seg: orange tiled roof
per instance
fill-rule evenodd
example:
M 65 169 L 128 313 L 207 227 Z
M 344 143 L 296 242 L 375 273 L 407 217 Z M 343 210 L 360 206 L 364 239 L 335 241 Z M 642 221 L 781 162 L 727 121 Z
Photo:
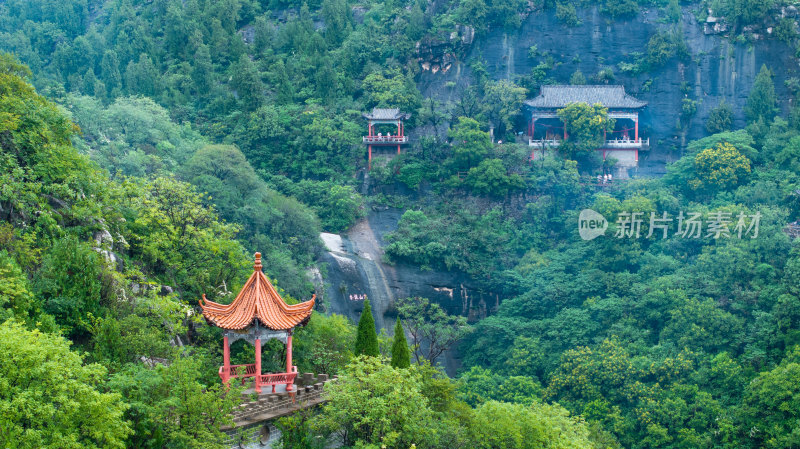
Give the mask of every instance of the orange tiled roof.
M 306 323 L 310 317 L 315 303 L 315 296 L 309 301 L 293 305 L 286 304 L 263 273 L 260 253 L 255 253 L 255 259 L 254 272 L 231 304 L 223 305 L 207 300 L 204 294 L 200 305 L 204 316 L 210 324 L 229 330 L 241 330 L 250 327 L 256 318 L 265 326 L 273 330 L 289 330 L 299 325 Z

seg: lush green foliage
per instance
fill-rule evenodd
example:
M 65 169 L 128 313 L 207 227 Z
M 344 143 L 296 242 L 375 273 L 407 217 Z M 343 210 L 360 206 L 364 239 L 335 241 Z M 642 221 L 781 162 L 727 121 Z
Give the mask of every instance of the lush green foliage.
M 102 393 L 101 386 L 107 370 L 98 364 L 85 364 L 77 353 L 70 351 L 70 343 L 61 337 L 27 329 L 12 320 L 0 324 L 0 356 L 4 361 L 0 367 L 0 443 L 3 447 L 40 448 L 123 448 L 125 439 L 131 432 L 130 426 L 121 418 L 128 406 L 120 401 L 119 393 Z
M 354 361 L 330 389 L 329 400 L 315 424 L 316 430 L 323 435 L 337 434 L 346 447 L 384 448 L 442 448 L 465 447 L 492 448 L 598 448 L 589 438 L 589 430 L 581 420 L 570 416 L 561 406 L 535 403 L 526 406 L 515 404 L 490 401 L 473 409 L 456 399 L 452 383 L 430 366 L 414 365 L 406 369 L 395 368 L 376 358 L 359 358 Z
M 563 121 L 567 134 L 567 140 L 558 148 L 565 158 L 573 159 L 584 158 L 601 145 L 605 141 L 605 131 L 613 131 L 615 122 L 613 118 L 608 117 L 608 109 L 599 104 L 589 105 L 585 103 L 573 103 L 558 111 L 559 118 Z
M 734 113 L 733 109 L 728 103 L 723 100 L 718 106 L 712 109 L 706 122 L 706 128 L 709 133 L 714 134 L 729 131 L 733 128 Z
M 438 304 L 432 303 L 427 298 L 414 297 L 398 301 L 397 308 L 400 317 L 405 323 L 412 338 L 412 346 L 416 362 L 420 363 L 424 359 L 433 365 L 440 356 L 468 333 L 470 329 L 464 317 L 448 315 Z M 424 341 L 427 351 L 423 352 L 422 345 Z M 402 329 L 399 319 L 397 328 Z
M 597 174 L 589 156 L 612 122 L 602 108 L 576 104 L 561 113 L 570 135 L 561 157 L 530 159 L 530 148 L 516 143 L 522 99 L 573 70 L 563 57 L 530 47 L 531 72 L 510 80 L 492 80 L 489 63 L 467 51 L 470 34 L 515 33 L 528 14 L 546 14 L 574 27 L 590 12 L 585 4 L 546 0 L 461 0 L 453 2 L 347 2 L 343 0 L 157 0 L 153 1 L 7 0 L 0 5 L 0 48 L 13 52 L 34 70 L 0 52 L 0 338 L 6 370 L 0 378 L 0 447 L 218 447 L 239 391 L 219 388 L 220 332 L 200 320 L 195 303 L 201 294 L 226 303 L 249 272 L 250 252 L 261 250 L 266 270 L 290 301 L 311 294 L 306 272 L 320 251 L 319 231 L 343 232 L 378 202 L 407 206 L 396 231 L 387 236 L 387 259 L 469 277 L 469 296 L 461 298 L 476 330 L 421 298 L 398 303 L 397 344 L 407 349 L 402 326 L 412 335 L 416 358 L 434 360 L 463 339 L 464 370 L 457 385 L 429 366 L 382 362 L 368 303 L 358 332 L 344 317 L 316 315 L 295 337 L 300 370 L 343 374 L 318 422 L 299 416 L 282 421 L 283 446 L 317 447 L 321 437 L 338 432 L 347 444 L 365 448 L 551 447 L 654 448 L 779 448 L 797 446 L 800 253 L 781 229 L 800 217 L 800 112 L 783 117 L 770 70 L 762 66 L 743 112 L 721 103 L 705 123 L 712 136 L 689 143 L 663 179 L 638 179 L 596 191 L 581 174 Z M 677 1 L 606 0 L 596 5 L 608 22 L 634 20 L 640 8 L 662 8 L 660 22 L 679 24 L 690 9 L 723 17 L 739 43 L 771 25 L 781 3 L 769 0 L 718 0 L 683 6 Z M 646 236 L 650 214 L 696 212 L 704 218 L 761 214 L 761 232 L 739 237 L 613 239 L 622 212 L 641 212 Z M 375 107 L 399 107 L 413 116 L 405 124 L 413 139 L 402 155 L 366 174 L 361 113 Z M 684 24 L 662 26 L 621 70 L 624 84 L 675 62 L 701 58 L 684 41 Z M 468 64 L 470 74 L 423 100 L 420 66 L 428 51 Z M 587 243 L 576 238 L 574 224 L 583 207 L 600 211 L 611 223 L 606 236 Z M 689 130 L 702 103 L 685 84 L 676 129 Z M 772 35 L 790 44 L 797 40 L 794 19 L 779 19 Z M 616 83 L 615 69 L 598 60 L 591 82 Z M 231 350 L 234 363 L 251 363 L 253 346 L 239 344 Z M 282 353 L 266 348 L 263 366 L 282 368 Z M 749 124 L 746 130 L 731 130 L 742 114 Z M 354 352 L 377 356 L 351 361 Z M 576 70 L 572 84 L 588 81 Z M 37 94 L 34 85 L 62 107 Z M 797 94 L 796 78 L 786 83 Z

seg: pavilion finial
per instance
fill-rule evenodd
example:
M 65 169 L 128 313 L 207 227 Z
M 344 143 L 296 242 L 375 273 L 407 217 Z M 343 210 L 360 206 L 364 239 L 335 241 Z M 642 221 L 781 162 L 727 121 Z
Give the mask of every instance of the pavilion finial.
M 255 271 L 262 271 L 261 254 L 260 252 L 256 252 L 254 256 L 255 257 L 254 270 Z

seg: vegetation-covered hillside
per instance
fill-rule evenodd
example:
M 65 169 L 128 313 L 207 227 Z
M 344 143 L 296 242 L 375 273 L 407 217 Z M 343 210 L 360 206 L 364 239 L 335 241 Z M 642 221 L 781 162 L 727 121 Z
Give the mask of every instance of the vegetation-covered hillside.
M 706 120 L 707 137 L 685 144 L 663 178 L 637 178 L 597 186 L 596 175 L 614 166 L 593 156 L 609 111 L 595 105 L 574 105 L 559 112 L 581 129 L 552 157 L 531 160 L 529 147 L 518 138 L 523 102 L 545 84 L 614 83 L 614 70 L 641 74 L 694 58 L 678 20 L 684 10 L 739 46 L 758 39 L 779 39 L 798 47 L 797 7 L 779 0 L 549 2 L 506 0 L 401 1 L 157 0 L 8 0 L 0 4 L 0 212 L 0 426 L 0 447 L 25 448 L 141 447 L 152 448 L 224 447 L 230 411 L 241 401 L 240 387 L 219 384 L 222 333 L 199 316 L 198 298 L 229 303 L 250 272 L 251 253 L 263 252 L 264 270 L 289 302 L 310 298 L 323 232 L 345 232 L 375 204 L 406 209 L 384 250 L 388 261 L 465 275 L 499 300 L 470 325 L 421 299 L 400 301 L 393 343 L 366 315 L 359 328 L 341 316 L 326 314 L 324 301 L 295 339 L 295 358 L 301 372 L 340 374 L 318 416 L 296 415 L 280 422 L 282 448 L 314 448 L 329 440 L 353 448 L 797 448 L 800 410 L 800 254 L 793 239 L 800 212 L 800 122 L 795 98 L 777 98 L 770 68 L 763 66 L 741 110 L 722 102 Z M 576 26 L 583 8 L 594 8 L 609 21 L 635 20 L 643 9 L 657 11 L 660 29 L 627 65 L 557 80 L 552 71 L 562 62 L 531 47 L 530 56 L 541 62 L 529 73 L 509 79 L 492 79 L 481 57 L 468 60 L 471 76 L 453 103 L 422 97 L 418 85 L 424 57 L 466 58 L 468 43 L 500 28 L 514 34 L 528 14 L 554 14 L 564 27 Z M 413 114 L 406 124 L 413 139 L 402 155 L 366 167 L 363 111 L 391 106 Z M 430 337 L 460 340 L 463 368 L 453 380 L 422 360 L 450 346 Z M 592 208 L 610 223 L 604 235 L 588 242 L 578 236 L 579 213 Z M 263 351 L 264 371 L 282 371 L 283 346 L 273 341 Z M 698 100 L 687 82 L 678 127 L 695 117 Z M 250 363 L 254 347 L 239 341 L 232 347 L 232 364 Z M 403 328 L 416 344 L 423 334 L 423 346 L 406 347 Z M 785 82 L 791 94 L 800 92 L 797 77 Z M 696 232 L 687 228 L 690 215 L 704 227 Z M 748 125 L 733 129 L 740 115 Z

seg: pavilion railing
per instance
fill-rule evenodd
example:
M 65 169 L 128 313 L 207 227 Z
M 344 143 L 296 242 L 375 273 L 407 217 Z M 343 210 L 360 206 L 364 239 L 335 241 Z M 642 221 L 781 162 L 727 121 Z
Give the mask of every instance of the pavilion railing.
M 408 136 L 386 135 L 388 136 L 363 136 L 363 143 L 408 143 Z
M 626 148 L 640 148 L 649 146 L 649 139 L 644 139 L 640 138 L 638 139 L 612 139 L 606 140 L 602 147 L 608 149 L 613 149 L 617 148 L 621 149 Z M 548 148 L 546 147 L 554 148 L 560 146 L 561 140 L 559 139 L 529 139 L 529 146 Z
M 295 380 L 297 376 L 297 372 L 290 373 L 285 373 L 265 374 L 260 376 L 258 380 L 261 386 L 272 386 L 272 392 L 275 393 L 277 385 L 286 385 L 287 392 L 291 390 L 291 385 L 293 385 Z
M 287 384 L 287 390 L 289 390 L 297 375 L 297 367 L 292 365 L 290 373 L 268 373 L 258 376 L 258 383 L 262 386 L 272 386 L 275 393 L 275 385 Z M 247 378 L 256 378 L 256 364 L 244 364 L 242 365 L 232 365 L 228 367 L 228 371 L 226 374 L 224 365 L 219 367 L 219 376 L 225 381 L 235 378 L 242 378 L 242 385 Z
M 232 365 L 228 367 L 228 371 L 229 372 L 225 373 L 225 366 L 220 366 L 219 371 L 220 377 L 224 380 L 232 378 L 243 378 L 254 377 L 256 371 L 255 364 L 246 364 L 242 365 Z M 240 369 L 244 367 L 244 370 Z
M 561 139 L 529 139 L 529 145 L 532 146 L 543 147 L 541 146 L 548 147 L 556 147 L 560 145 Z
M 644 139 L 640 138 L 635 140 L 633 139 L 619 139 L 607 140 L 604 147 L 609 148 L 640 148 L 644 146 L 649 146 L 649 139 Z

